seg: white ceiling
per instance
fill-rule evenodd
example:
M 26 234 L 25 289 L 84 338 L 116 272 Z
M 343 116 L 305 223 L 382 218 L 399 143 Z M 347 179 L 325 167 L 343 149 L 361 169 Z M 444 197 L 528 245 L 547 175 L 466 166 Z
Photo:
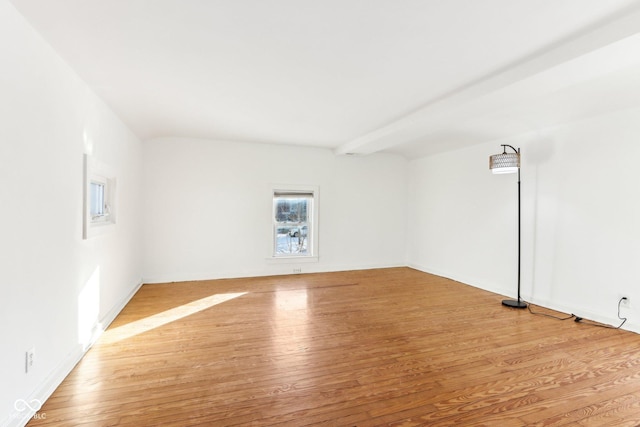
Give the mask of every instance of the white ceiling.
M 369 153 L 382 150 L 417 157 L 508 137 L 637 104 L 640 97 L 640 0 L 11 0 L 15 6 L 84 80 L 98 93 L 141 139 L 176 136 L 328 147 L 339 153 Z

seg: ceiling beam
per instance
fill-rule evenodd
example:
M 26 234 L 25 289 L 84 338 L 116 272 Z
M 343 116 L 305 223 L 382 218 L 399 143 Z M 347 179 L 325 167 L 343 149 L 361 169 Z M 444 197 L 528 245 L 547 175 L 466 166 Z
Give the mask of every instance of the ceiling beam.
M 405 142 L 400 134 L 418 124 L 424 126 L 431 122 L 436 123 L 444 116 L 472 101 L 505 88 L 516 83 L 523 81 L 574 59 L 604 48 L 619 41 L 640 33 L 640 5 L 636 4 L 631 8 L 600 24 L 526 58 L 521 61 L 449 93 L 427 104 L 415 111 L 395 121 L 345 143 L 334 150 L 336 155 L 353 154 L 369 154 L 389 148 Z

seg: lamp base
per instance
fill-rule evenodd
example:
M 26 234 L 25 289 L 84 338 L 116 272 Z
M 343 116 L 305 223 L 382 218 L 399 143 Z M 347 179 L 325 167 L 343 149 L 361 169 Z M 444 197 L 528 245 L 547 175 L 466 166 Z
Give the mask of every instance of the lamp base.
M 514 308 L 518 308 L 522 309 L 527 307 L 527 303 L 523 302 L 524 301 L 512 300 L 502 300 L 502 305 Z

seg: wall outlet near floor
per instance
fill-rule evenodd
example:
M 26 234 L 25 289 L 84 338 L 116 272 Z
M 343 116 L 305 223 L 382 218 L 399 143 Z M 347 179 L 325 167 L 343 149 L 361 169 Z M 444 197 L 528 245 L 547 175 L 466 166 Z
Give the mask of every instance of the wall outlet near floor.
M 294 274 L 298 273 L 302 273 L 302 269 L 300 268 L 294 268 L 293 271 Z
M 628 296 L 624 295 L 620 295 L 619 297 L 620 305 L 621 307 L 630 308 L 631 306 L 630 298 Z
M 25 373 L 29 373 L 33 368 L 35 361 L 35 348 L 31 348 L 30 350 L 26 351 L 25 356 Z

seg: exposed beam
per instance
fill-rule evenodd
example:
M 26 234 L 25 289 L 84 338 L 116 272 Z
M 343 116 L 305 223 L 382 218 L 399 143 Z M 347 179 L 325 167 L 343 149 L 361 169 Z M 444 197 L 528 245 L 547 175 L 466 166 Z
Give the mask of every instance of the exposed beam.
M 467 85 L 429 103 L 417 110 L 393 122 L 354 139 L 336 148 L 335 153 L 339 155 L 348 154 L 368 154 L 390 148 L 406 141 L 402 138 L 401 133 L 417 125 L 424 126 L 432 122 L 436 123 L 444 116 L 472 101 L 533 77 L 543 72 L 590 53 L 607 47 L 612 44 L 640 33 L 640 5 L 636 5 L 602 23 L 553 46 L 530 56 L 521 61 Z

